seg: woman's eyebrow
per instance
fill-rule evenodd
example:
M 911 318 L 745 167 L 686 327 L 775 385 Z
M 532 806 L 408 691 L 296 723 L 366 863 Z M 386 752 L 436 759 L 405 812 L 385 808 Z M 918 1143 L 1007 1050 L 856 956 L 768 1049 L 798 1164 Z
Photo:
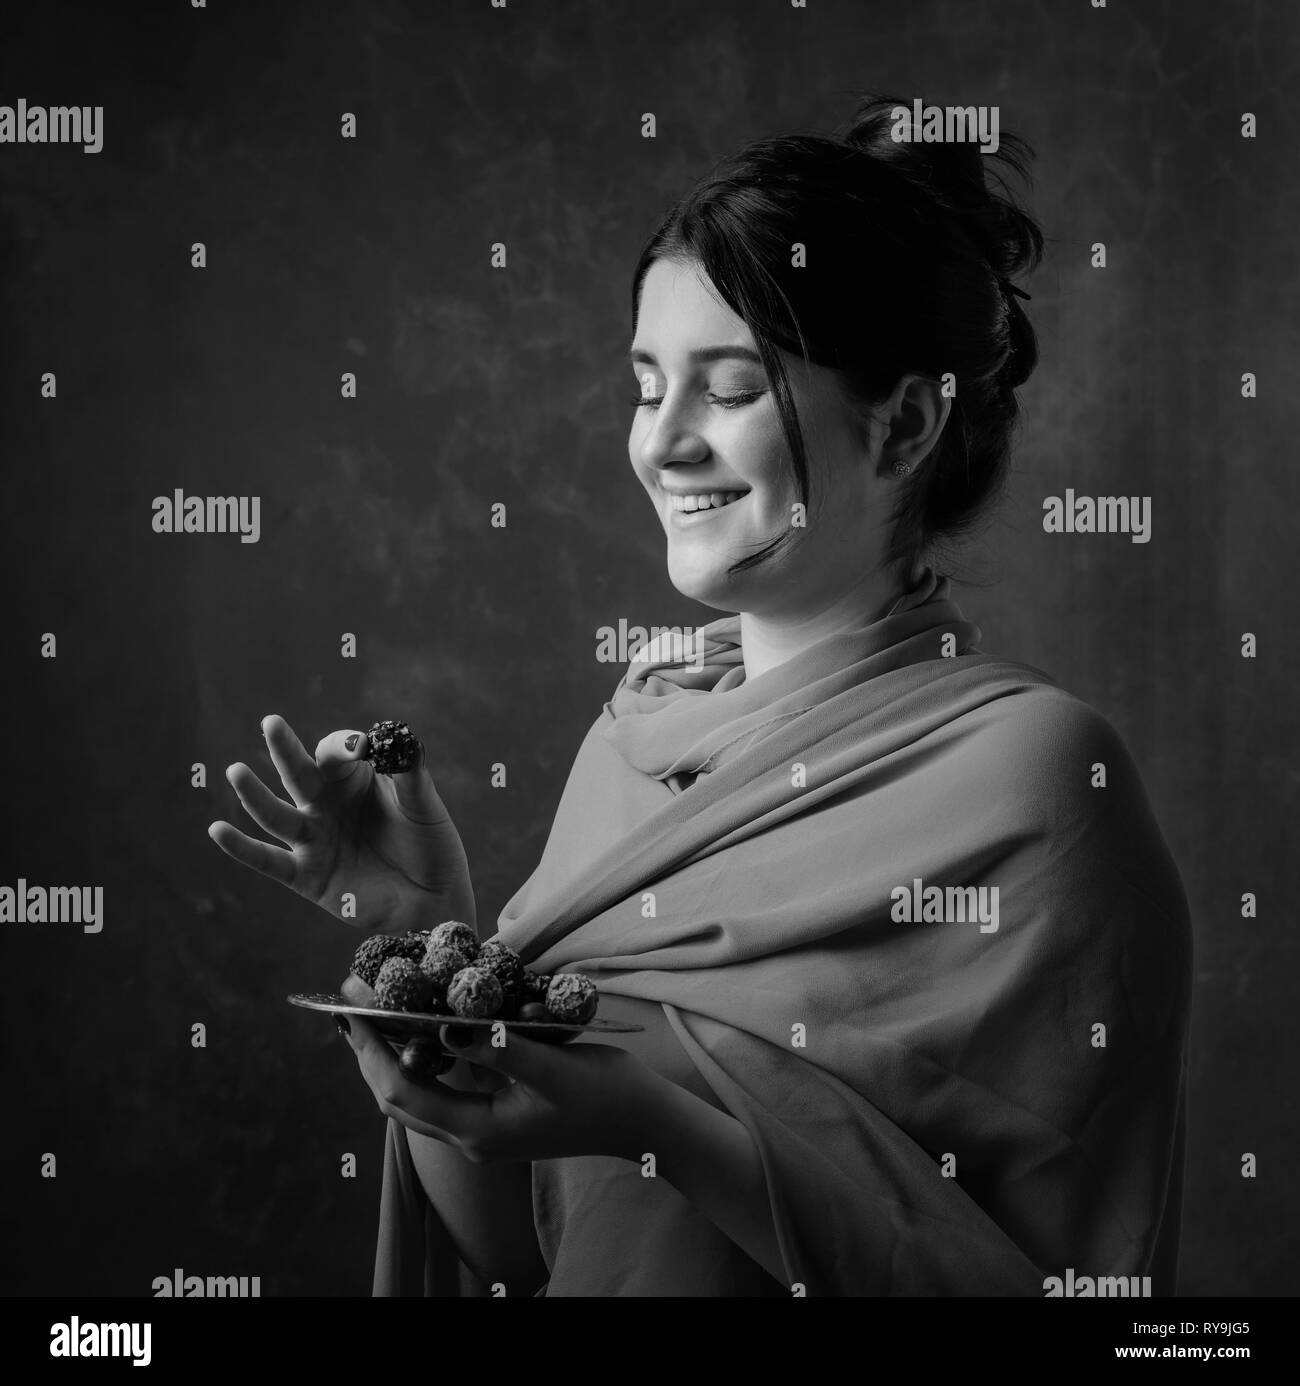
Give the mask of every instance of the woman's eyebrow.
M 715 346 L 697 349 L 688 353 L 688 360 L 694 363 L 703 363 L 726 359 L 739 359 L 762 365 L 762 360 L 758 352 L 743 346 Z M 653 355 L 643 349 L 634 347 L 630 349 L 628 358 L 631 364 L 642 364 L 655 365 L 656 361 Z

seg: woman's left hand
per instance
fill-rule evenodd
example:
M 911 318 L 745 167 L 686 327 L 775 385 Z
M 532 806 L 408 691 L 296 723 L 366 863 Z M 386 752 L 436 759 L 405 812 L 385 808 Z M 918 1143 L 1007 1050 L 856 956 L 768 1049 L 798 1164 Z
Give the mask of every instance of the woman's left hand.
M 610 1155 L 639 1162 L 654 1124 L 655 1102 L 664 1080 L 636 1057 L 614 1046 L 597 1043 L 545 1044 L 505 1029 L 505 1045 L 493 1048 L 491 1027 L 442 1026 L 441 1036 L 446 1050 L 509 1081 L 493 1093 L 457 1091 L 437 1082 L 418 1083 L 403 1075 L 395 1053 L 376 1029 L 360 1017 L 350 1016 L 347 1037 L 381 1112 L 414 1131 L 450 1144 L 474 1164 L 525 1161 L 584 1155 Z M 465 1046 L 450 1042 L 454 1038 L 470 1036 Z

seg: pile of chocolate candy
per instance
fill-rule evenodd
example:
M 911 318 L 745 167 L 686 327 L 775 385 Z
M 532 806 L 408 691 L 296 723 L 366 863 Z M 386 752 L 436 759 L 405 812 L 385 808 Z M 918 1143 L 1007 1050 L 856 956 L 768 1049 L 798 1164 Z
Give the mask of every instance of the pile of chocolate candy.
M 376 1007 L 388 1010 L 510 1020 L 586 1024 L 595 1016 L 598 1004 L 597 989 L 587 976 L 576 973 L 539 974 L 526 969 L 516 951 L 496 940 L 481 945 L 473 928 L 459 921 L 446 921 L 431 929 L 396 935 L 374 935 L 358 947 L 351 971 L 374 990 Z

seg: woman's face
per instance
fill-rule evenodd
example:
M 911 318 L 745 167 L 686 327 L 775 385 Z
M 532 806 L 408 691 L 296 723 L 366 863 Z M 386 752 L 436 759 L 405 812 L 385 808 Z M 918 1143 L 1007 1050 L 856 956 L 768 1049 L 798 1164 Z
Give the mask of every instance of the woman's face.
M 795 521 L 796 491 L 774 397 L 748 326 L 716 296 L 697 265 L 660 259 L 651 265 L 643 283 L 631 360 L 638 396 L 651 401 L 636 408 L 629 440 L 629 457 L 666 530 L 669 579 L 682 594 L 718 609 L 791 619 L 812 616 L 840 600 L 880 566 L 885 551 L 891 487 L 877 472 L 877 449 L 843 399 L 833 373 L 782 353 L 806 445 L 811 507 L 794 541 L 755 567 L 730 575 L 728 567 L 782 534 Z M 720 508 L 680 510 L 704 492 L 718 500 L 743 493 Z

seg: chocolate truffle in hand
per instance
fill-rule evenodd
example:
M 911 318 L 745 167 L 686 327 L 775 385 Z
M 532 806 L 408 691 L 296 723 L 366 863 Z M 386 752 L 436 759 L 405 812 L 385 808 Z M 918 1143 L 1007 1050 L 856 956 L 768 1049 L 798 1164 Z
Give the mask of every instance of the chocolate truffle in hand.
M 454 1014 L 468 1018 L 489 1018 L 498 1014 L 504 998 L 500 983 L 491 971 L 471 966 L 460 970 L 451 981 L 447 994 L 448 1005 Z
M 558 973 L 552 979 L 546 995 L 545 1006 L 556 1021 L 571 1024 L 586 1024 L 595 1016 L 598 1004 L 598 997 L 595 985 L 585 975 L 574 973 Z
M 417 1012 L 424 1011 L 432 998 L 430 985 L 418 965 L 407 958 L 389 958 L 380 968 L 374 986 L 377 1007 L 382 1009 Z
M 386 720 L 376 723 L 367 733 L 367 757 L 378 773 L 390 775 L 406 772 L 416 767 L 419 761 L 420 743 L 405 721 Z

